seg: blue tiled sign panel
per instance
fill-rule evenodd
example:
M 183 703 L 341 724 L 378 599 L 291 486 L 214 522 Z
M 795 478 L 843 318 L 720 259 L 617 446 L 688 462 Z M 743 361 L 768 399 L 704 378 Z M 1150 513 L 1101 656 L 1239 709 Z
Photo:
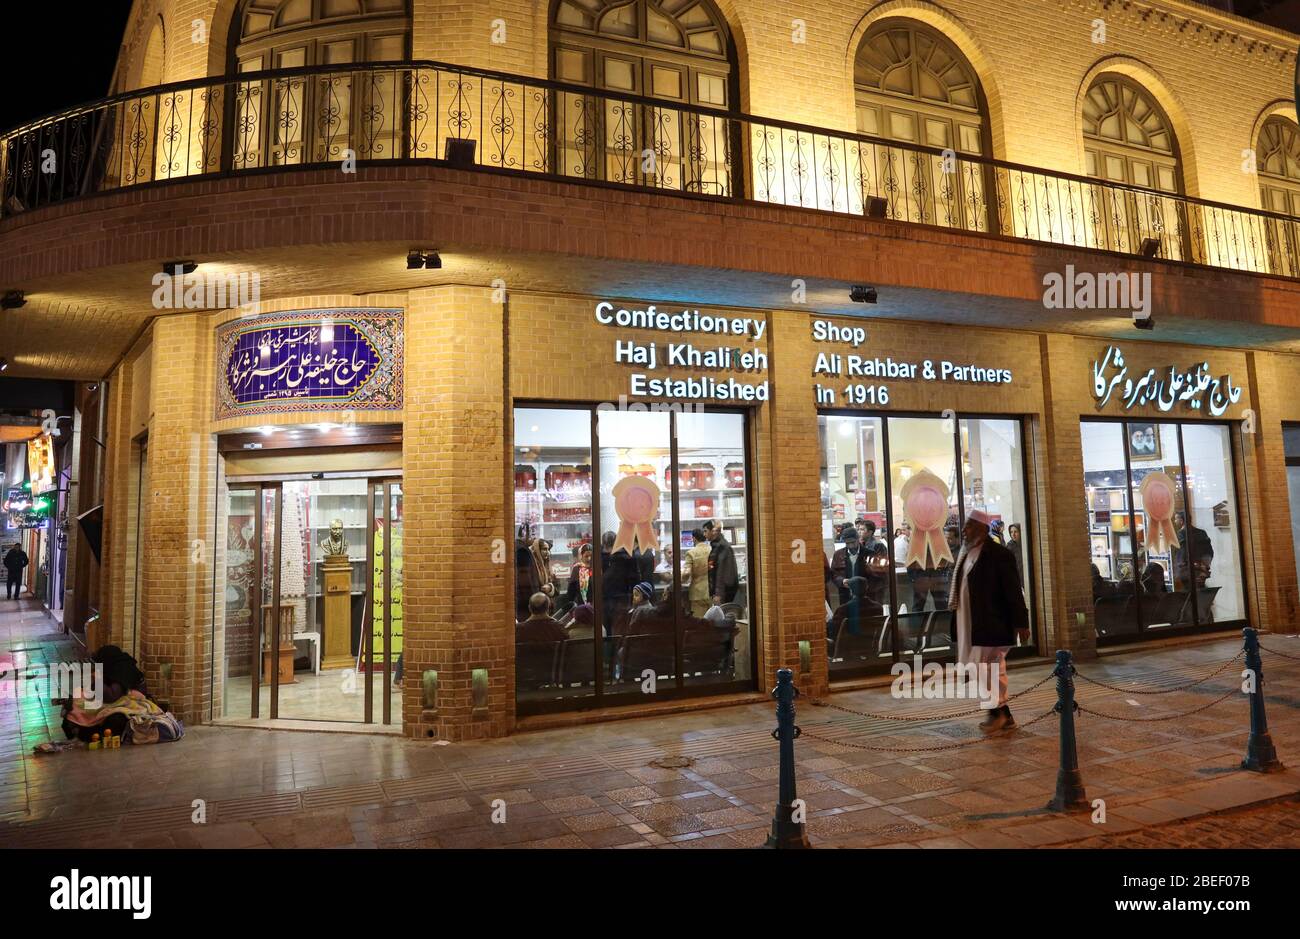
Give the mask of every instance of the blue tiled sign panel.
M 234 320 L 217 329 L 218 368 L 216 418 L 311 410 L 399 410 L 403 404 L 403 312 L 399 309 L 344 308 L 292 311 Z

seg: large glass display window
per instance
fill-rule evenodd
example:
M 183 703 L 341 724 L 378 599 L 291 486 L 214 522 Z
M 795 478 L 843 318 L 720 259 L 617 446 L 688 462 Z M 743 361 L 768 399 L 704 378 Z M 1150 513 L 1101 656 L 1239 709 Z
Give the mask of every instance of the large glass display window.
M 516 699 L 521 714 L 751 688 L 755 683 L 750 585 L 750 465 L 744 412 L 540 406 L 515 409 L 514 446 Z
M 993 517 L 992 536 L 1015 554 L 1032 620 L 1033 555 L 1026 481 L 1028 465 L 1021 420 L 1007 417 L 945 417 L 923 414 L 869 414 L 857 413 L 821 414 L 819 421 L 827 653 L 833 678 L 887 669 L 894 662 L 917 655 L 940 660 L 955 658 L 954 620 L 949 607 L 949 585 L 954 562 L 961 548 L 961 525 L 968 511 L 978 509 Z
M 1235 476 L 1229 428 L 1224 424 L 1154 421 L 1091 421 L 1082 421 L 1081 432 L 1093 602 L 1098 644 L 1108 645 L 1177 632 L 1242 625 L 1245 619 L 1245 600 Z

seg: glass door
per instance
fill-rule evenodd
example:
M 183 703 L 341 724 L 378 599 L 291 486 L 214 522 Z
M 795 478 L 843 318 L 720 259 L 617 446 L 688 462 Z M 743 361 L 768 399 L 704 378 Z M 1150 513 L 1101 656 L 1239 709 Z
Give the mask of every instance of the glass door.
M 338 478 L 234 484 L 228 489 L 225 519 L 225 618 L 218 640 L 222 680 L 221 716 L 229 718 L 259 718 L 362 722 L 393 722 L 391 695 L 398 685 L 390 676 L 398 666 L 402 637 L 401 488 L 397 481 Z

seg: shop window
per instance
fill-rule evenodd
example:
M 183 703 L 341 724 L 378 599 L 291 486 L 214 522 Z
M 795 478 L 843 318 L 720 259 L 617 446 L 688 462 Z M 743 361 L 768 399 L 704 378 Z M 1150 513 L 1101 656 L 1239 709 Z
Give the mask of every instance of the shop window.
M 1300 581 L 1300 424 L 1288 424 L 1283 427 L 1289 499 L 1291 514 L 1291 526 L 1293 534 L 1298 581 Z
M 753 686 L 753 632 L 749 592 L 749 474 L 744 413 L 692 413 L 517 407 L 514 437 L 516 693 L 520 714 L 641 699 L 647 694 L 672 696 Z
M 1229 432 L 1225 425 L 1144 421 L 1082 423 L 1081 431 L 1093 601 L 1098 642 L 1106 644 L 1219 624 L 1238 624 L 1245 616 L 1237 508 Z
M 828 651 L 832 673 L 855 673 L 918 654 L 944 659 L 955 655 L 955 634 L 948 593 L 952 566 L 961 548 L 960 531 L 965 514 L 975 507 L 994 517 L 992 537 L 1010 548 L 1016 557 L 1030 610 L 1032 569 L 1021 423 L 1017 419 L 971 418 L 954 421 L 932 416 L 822 415 L 819 420 L 822 454 L 822 497 Z

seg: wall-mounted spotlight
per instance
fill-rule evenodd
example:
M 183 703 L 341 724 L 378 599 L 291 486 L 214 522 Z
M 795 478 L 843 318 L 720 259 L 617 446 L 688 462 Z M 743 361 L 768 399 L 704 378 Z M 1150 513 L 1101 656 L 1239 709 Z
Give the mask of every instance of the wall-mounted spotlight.
M 7 358 L 0 357 L 0 372 L 3 372 L 7 370 L 9 364 Z
M 442 269 L 442 260 L 436 251 L 424 252 L 412 249 L 407 258 L 407 270 L 413 270 L 422 268 L 437 269 Z
M 884 219 L 887 215 L 888 204 L 885 198 L 877 196 L 867 198 L 866 213 L 867 217 L 875 219 Z
M 1148 259 L 1156 258 L 1159 254 L 1161 245 L 1160 239 L 1153 237 L 1146 237 L 1141 241 L 1139 252 L 1141 257 Z
M 18 309 L 26 305 L 25 293 L 21 290 L 10 290 L 4 294 L 0 301 L 0 309 L 9 310 Z
M 177 260 L 163 263 L 163 273 L 167 275 L 174 275 L 178 267 L 185 276 L 194 272 L 198 266 L 197 262 L 190 260 Z
M 850 291 L 850 297 L 851 301 L 859 303 L 869 303 L 873 304 L 877 303 L 878 295 L 876 288 L 868 286 L 860 286 L 853 286 Z
M 1145 314 L 1135 311 L 1132 317 L 1135 328 L 1143 330 L 1152 330 L 1156 327 L 1154 318 L 1149 312 Z

